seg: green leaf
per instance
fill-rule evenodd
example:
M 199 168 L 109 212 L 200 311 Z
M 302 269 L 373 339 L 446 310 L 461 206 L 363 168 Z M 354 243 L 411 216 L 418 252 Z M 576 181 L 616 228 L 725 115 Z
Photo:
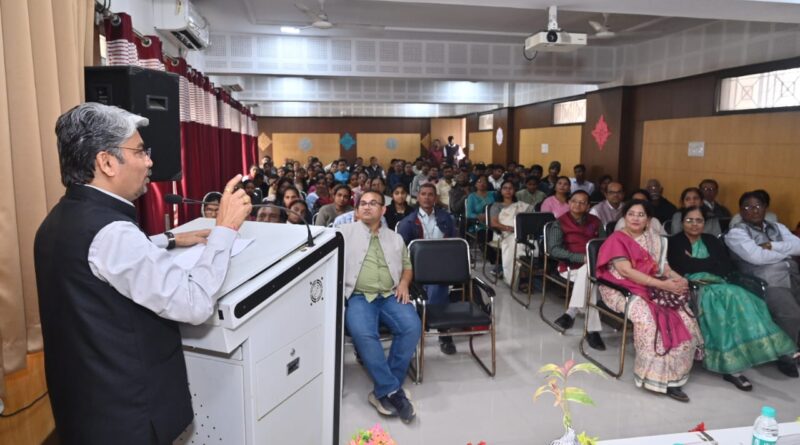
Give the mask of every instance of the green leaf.
M 535 393 L 533 397 L 534 401 L 543 394 L 547 393 L 551 393 L 552 395 L 552 391 L 550 389 L 549 385 L 544 385 L 540 387 L 539 387 Z
M 599 437 L 591 437 L 586 434 L 586 432 L 583 432 L 578 435 L 577 439 L 581 445 L 596 445 L 599 440 Z
M 560 367 L 556 365 L 551 363 L 552 364 L 547 364 L 541 367 L 538 371 L 538 373 L 546 373 L 549 375 L 546 377 L 555 377 L 563 379 L 564 375 L 561 371 Z
M 582 372 L 599 375 L 606 378 L 606 374 L 598 367 L 592 363 L 583 363 L 576 365 L 569 370 L 568 376 L 573 374 L 577 372 Z
M 594 405 L 593 400 L 589 396 L 583 389 L 576 387 L 567 387 L 564 391 L 563 397 L 568 401 L 579 403 L 585 405 Z

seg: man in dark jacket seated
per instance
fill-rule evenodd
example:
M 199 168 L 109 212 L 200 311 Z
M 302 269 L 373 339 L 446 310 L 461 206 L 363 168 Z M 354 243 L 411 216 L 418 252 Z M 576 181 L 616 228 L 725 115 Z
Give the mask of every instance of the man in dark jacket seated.
M 420 185 L 418 196 L 418 203 L 419 207 L 399 222 L 397 226 L 397 231 L 403 238 L 407 245 L 414 239 L 433 239 L 452 238 L 458 236 L 457 229 L 453 217 L 445 209 L 434 207 L 437 200 L 436 186 L 430 182 Z M 428 285 L 424 287 L 428 295 L 428 303 L 434 305 L 449 304 L 449 285 Z M 451 336 L 440 336 L 440 347 L 443 353 L 450 355 L 457 352 Z

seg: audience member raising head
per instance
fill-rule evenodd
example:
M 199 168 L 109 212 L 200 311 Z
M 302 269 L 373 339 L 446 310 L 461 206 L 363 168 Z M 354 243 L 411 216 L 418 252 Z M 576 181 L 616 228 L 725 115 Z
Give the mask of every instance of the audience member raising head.
M 532 206 L 534 206 L 546 199 L 546 194 L 538 189 L 539 179 L 535 176 L 531 175 L 526 178 L 525 183 L 525 188 L 522 189 L 516 192 L 516 196 L 517 200 L 524 202 Z
M 203 200 L 202 211 L 203 217 L 208 218 L 216 219 L 218 212 L 222 194 L 218 192 L 214 191 L 206 194 Z
M 386 207 L 385 216 L 388 226 L 391 230 L 395 230 L 397 223 L 412 212 L 412 208 L 408 203 L 408 192 L 403 184 L 396 184 L 392 190 L 391 200 L 389 200 Z
M 724 218 L 729 218 L 732 216 L 730 211 L 720 203 L 716 201 L 719 189 L 719 186 L 716 180 L 712 179 L 703 179 L 698 186 L 702 194 L 703 201 L 703 205 L 707 208 L 709 217 Z
M 337 185 L 334 189 L 333 203 L 321 207 L 314 222 L 315 225 L 327 226 L 332 223 L 337 216 L 353 210 L 353 208 L 350 203 L 351 201 L 351 189 L 345 185 Z
M 276 207 L 270 206 L 258 208 L 256 219 L 257 222 L 278 223 L 282 223 L 282 213 L 280 209 Z
M 302 200 L 294 201 L 288 208 L 293 212 L 287 212 L 287 223 L 294 224 L 304 224 L 309 222 L 310 216 L 308 210 L 307 204 Z
M 578 190 L 582 190 L 587 192 L 591 196 L 595 189 L 595 185 L 591 182 L 586 180 L 585 176 L 586 172 L 586 166 L 583 164 L 578 164 L 574 166 L 573 170 L 575 177 L 570 179 L 571 183 L 571 192 L 574 192 Z

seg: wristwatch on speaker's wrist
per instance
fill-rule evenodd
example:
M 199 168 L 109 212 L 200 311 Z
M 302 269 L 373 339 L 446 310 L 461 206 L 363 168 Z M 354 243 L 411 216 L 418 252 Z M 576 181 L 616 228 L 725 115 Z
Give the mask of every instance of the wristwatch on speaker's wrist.
M 164 232 L 164 234 L 167 238 L 168 242 L 167 248 L 165 249 L 170 250 L 176 247 L 176 240 L 175 236 L 172 232 L 168 231 Z

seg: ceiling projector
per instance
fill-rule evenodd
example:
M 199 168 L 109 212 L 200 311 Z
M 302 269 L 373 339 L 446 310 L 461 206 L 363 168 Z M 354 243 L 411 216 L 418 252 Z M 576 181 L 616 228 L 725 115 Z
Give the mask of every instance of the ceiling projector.
M 570 52 L 587 45 L 587 35 L 584 33 L 573 33 L 562 31 L 559 27 L 557 21 L 557 6 L 552 6 L 548 8 L 548 23 L 547 30 L 536 33 L 528 37 L 525 41 L 524 48 L 526 52 L 530 51 L 555 52 Z
M 531 51 L 554 52 L 566 52 L 573 51 L 579 48 L 586 46 L 587 42 L 587 35 L 583 33 L 573 33 L 551 30 L 549 31 L 542 31 L 532 35 L 525 40 L 525 51 Z

